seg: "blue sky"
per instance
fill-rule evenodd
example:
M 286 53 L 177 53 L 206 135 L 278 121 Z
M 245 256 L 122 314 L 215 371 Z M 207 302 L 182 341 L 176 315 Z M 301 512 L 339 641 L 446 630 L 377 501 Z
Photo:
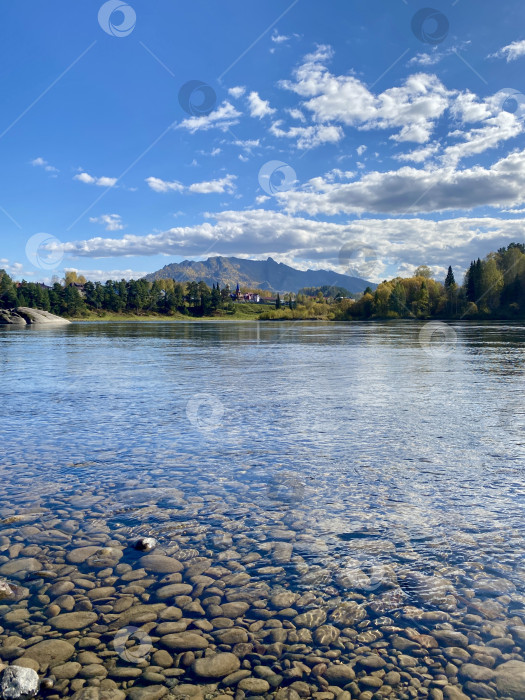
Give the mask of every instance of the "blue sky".
M 275 259 L 302 268 L 332 268 L 377 281 L 396 274 L 409 275 L 417 265 L 427 263 L 439 277 L 450 263 L 460 274 L 471 259 L 523 237 L 525 213 L 525 83 L 525 10 L 520 0 L 432 1 L 432 7 L 418 0 L 336 0 L 327 3 L 272 0 L 262 3 L 158 0 L 154 5 L 143 0 L 80 3 L 31 1 L 2 5 L 2 51 L 0 138 L 2 185 L 0 192 L 0 265 L 17 279 L 48 280 L 73 268 L 93 279 L 139 276 L 174 261 L 221 255 Z

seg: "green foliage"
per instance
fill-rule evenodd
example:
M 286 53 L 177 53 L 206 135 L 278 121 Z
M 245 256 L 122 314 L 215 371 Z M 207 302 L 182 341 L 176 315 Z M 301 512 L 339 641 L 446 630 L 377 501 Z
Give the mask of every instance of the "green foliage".
M 347 291 L 337 287 L 306 288 L 296 295 L 286 295 L 283 302 L 278 293 L 274 308 L 262 305 L 231 302 L 229 288 L 213 284 L 211 289 L 203 282 L 178 283 L 171 279 L 160 279 L 150 282 L 144 279 L 127 281 L 87 282 L 71 273 L 62 283 L 55 282 L 52 287 L 24 281 L 16 284 L 5 271 L 0 269 L 0 308 L 27 306 L 47 310 L 60 315 L 75 317 L 110 314 L 116 315 L 131 314 L 144 317 L 154 315 L 172 316 L 257 318 L 266 319 L 332 319 L 339 320 L 417 318 L 458 318 L 477 319 L 482 318 L 525 319 L 525 245 L 513 243 L 482 259 L 473 260 L 466 272 L 463 286 L 457 286 L 451 266 L 443 283 L 432 279 L 426 266 L 417 267 L 416 276 L 383 281 L 374 292 L 369 287 L 357 301 L 341 296 L 350 296 Z
M 355 296 L 345 288 L 337 286 L 324 285 L 320 287 L 305 287 L 299 290 L 298 294 L 311 297 L 317 297 L 320 293 L 323 298 L 330 298 L 334 299 L 339 298 L 352 298 Z

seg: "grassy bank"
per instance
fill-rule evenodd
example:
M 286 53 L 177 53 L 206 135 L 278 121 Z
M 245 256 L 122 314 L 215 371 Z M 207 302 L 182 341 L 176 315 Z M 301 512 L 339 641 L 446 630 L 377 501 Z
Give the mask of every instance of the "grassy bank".
M 96 322 L 100 321 L 109 322 L 144 322 L 161 321 L 165 322 L 178 321 L 198 321 L 207 320 L 211 321 L 230 320 L 257 320 L 266 307 L 256 304 L 251 304 L 248 303 L 235 305 L 235 312 L 219 311 L 214 315 L 208 316 L 195 316 L 183 314 L 176 312 L 172 314 L 163 314 L 145 311 L 140 313 L 118 313 L 102 311 L 96 312 L 92 310 L 76 316 L 69 315 L 65 317 L 74 322 Z

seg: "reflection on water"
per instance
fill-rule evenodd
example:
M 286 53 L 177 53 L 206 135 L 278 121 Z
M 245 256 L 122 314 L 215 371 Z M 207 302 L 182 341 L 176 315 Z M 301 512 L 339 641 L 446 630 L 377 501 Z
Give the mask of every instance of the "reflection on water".
M 37 638 L 71 635 L 81 668 L 79 678 L 55 678 L 55 689 L 67 696 L 98 680 L 127 691 L 158 685 L 174 693 L 185 684 L 218 683 L 223 676 L 206 676 L 195 660 L 216 651 L 236 654 L 246 675 L 228 681 L 233 689 L 244 679 L 266 679 L 259 667 L 270 666 L 281 681 L 260 686 L 260 695 L 299 682 L 309 684 L 301 696 L 338 685 L 355 697 L 381 691 L 381 697 L 474 697 L 508 697 L 508 663 L 523 663 L 525 610 L 523 442 L 523 327 L 505 324 L 455 324 L 455 351 L 440 355 L 423 351 L 416 323 L 363 324 L 191 323 L 81 324 L 52 329 L 0 329 L 1 429 L 0 579 L 11 585 L 15 595 L 0 602 L 0 661 L 25 660 Z M 110 645 L 112 631 L 127 627 L 126 610 L 140 606 L 135 623 L 153 639 L 143 655 L 117 651 Z M 158 564 L 129 546 L 145 534 L 159 540 L 155 554 L 171 558 Z M 102 670 L 85 671 L 82 653 L 91 643 Z M 79 630 L 61 616 L 95 614 Z M 331 665 L 336 660 L 350 665 L 344 684 Z M 172 655 L 167 668 L 152 658 L 159 649 Z M 368 668 L 366 659 L 373 653 L 388 665 Z M 241 605 L 233 619 L 224 613 L 233 602 Z M 192 632 L 204 636 L 201 647 L 190 639 Z M 138 675 L 120 669 L 139 665 Z

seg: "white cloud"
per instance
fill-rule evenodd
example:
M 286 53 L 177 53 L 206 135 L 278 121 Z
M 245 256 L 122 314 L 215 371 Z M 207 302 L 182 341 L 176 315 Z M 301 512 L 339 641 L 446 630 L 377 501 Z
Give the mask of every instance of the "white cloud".
M 400 87 L 393 87 L 375 96 L 359 79 L 351 75 L 336 76 L 331 74 L 325 64 L 333 55 L 329 46 L 319 46 L 316 52 L 305 57 L 304 62 L 294 72 L 294 81 L 281 81 L 280 86 L 308 99 L 302 105 L 312 113 L 314 120 L 319 123 L 338 122 L 347 126 L 354 126 L 362 130 L 377 129 L 398 131 L 390 137 L 398 141 L 409 141 L 424 143 L 429 140 L 436 122 L 446 110 L 451 99 L 457 93 L 447 90 L 436 76 L 420 73 L 408 77 Z
M 121 219 L 121 216 L 117 214 L 104 214 L 98 217 L 90 217 L 90 223 L 96 223 L 103 224 L 108 231 L 115 231 L 125 229 Z
M 292 127 L 287 130 L 282 129 L 283 120 L 279 120 L 272 123 L 269 131 L 278 138 L 284 138 L 297 139 L 297 147 L 302 150 L 312 148 L 322 144 L 331 143 L 336 143 L 344 138 L 344 133 L 341 127 L 330 125 L 316 125 L 304 127 Z
M 212 193 L 223 193 L 225 192 L 232 193 L 235 188 L 233 183 L 236 178 L 234 175 L 228 175 L 223 178 L 215 180 L 204 182 L 195 183 L 189 186 L 188 191 L 190 192 L 207 194 Z
M 484 121 L 480 127 L 471 129 L 466 133 L 460 130 L 450 133 L 449 137 L 463 137 L 463 141 L 457 144 L 449 146 L 444 149 L 443 159 L 445 163 L 454 165 L 464 158 L 482 153 L 489 149 L 498 147 L 503 142 L 519 135 L 523 130 L 523 124 L 516 119 L 515 115 L 502 110 L 495 116 Z
M 288 107 L 285 111 L 294 119 L 296 119 L 302 122 L 305 122 L 306 120 L 305 116 L 301 110 L 296 108 L 291 109 Z
M 232 144 L 241 148 L 247 153 L 251 153 L 253 149 L 260 146 L 260 139 L 255 139 L 239 140 L 239 139 L 232 142 Z
M 281 258 L 299 267 L 314 267 L 335 268 L 341 272 L 345 272 L 339 261 L 339 253 L 342 247 L 367 247 L 376 250 L 379 257 L 378 276 L 387 262 L 390 268 L 409 271 L 415 266 L 424 263 L 432 267 L 451 264 L 465 269 L 470 260 L 513 240 L 521 240 L 525 219 L 477 218 L 463 217 L 436 221 L 418 218 L 382 219 L 362 219 L 342 224 L 297 217 L 269 210 L 256 209 L 245 211 L 224 211 L 209 217 L 215 220 L 188 227 L 176 227 L 163 232 L 142 236 L 128 234 L 119 239 L 96 238 L 62 244 L 67 254 L 85 257 L 105 257 L 139 255 L 175 255 L 198 257 L 212 245 L 215 254 Z
M 272 42 L 279 44 L 287 41 L 291 38 L 288 36 L 282 35 L 281 36 L 275 28 L 274 30 L 271 37 Z
M 228 91 L 229 95 L 233 97 L 235 99 L 237 99 L 241 97 L 245 94 L 246 90 L 247 89 L 243 86 L 239 86 L 228 89 Z
M 361 145 L 356 149 L 359 157 L 361 157 L 366 150 L 367 150 L 367 146 L 365 145 Z
M 261 99 L 257 92 L 253 91 L 248 95 L 248 101 L 250 113 L 250 116 L 255 117 L 260 119 L 261 118 L 275 113 L 276 109 L 270 107 L 269 101 Z
M 44 159 L 40 157 L 38 157 L 31 161 L 31 165 L 35 167 L 42 167 L 47 172 L 54 173 L 58 173 L 59 171 L 57 168 L 51 165 Z
M 4 270 L 9 276 L 31 275 L 35 273 L 32 272 L 23 273 L 23 264 L 15 262 L 11 264 L 7 258 L 0 258 L 0 269 Z
M 404 161 L 409 161 L 417 163 L 423 163 L 437 154 L 440 148 L 438 144 L 432 143 L 422 148 L 405 153 L 398 154 L 394 156 L 397 160 Z
M 70 267 L 64 268 L 64 272 L 72 271 L 76 272 L 79 276 L 82 275 L 89 281 L 96 282 L 105 282 L 108 280 L 135 279 L 139 279 L 148 274 L 146 271 L 138 271 L 130 269 L 117 269 L 105 270 L 81 269 Z
M 165 181 L 159 178 L 154 177 L 150 176 L 145 180 L 150 188 L 156 192 L 161 193 L 165 193 L 171 191 L 183 192 L 185 188 L 180 182 L 176 181 Z
M 413 57 L 408 61 L 408 65 L 431 66 L 436 65 L 443 58 L 442 54 L 436 52 L 432 54 L 420 53 Z
M 105 176 L 100 177 L 96 177 L 92 176 L 86 172 L 80 172 L 74 176 L 74 179 L 87 184 L 92 184 L 103 187 L 112 187 L 117 183 L 117 178 L 113 178 Z
M 508 45 L 502 48 L 495 53 L 489 55 L 489 57 L 496 58 L 505 58 L 507 62 L 514 61 L 523 56 L 525 56 L 525 40 L 521 40 L 519 41 L 515 41 Z
M 219 107 L 208 115 L 198 116 L 193 116 L 181 122 L 177 127 L 187 129 L 190 133 L 194 133 L 198 131 L 206 131 L 215 128 L 225 131 L 232 126 L 238 123 L 241 112 L 237 111 L 233 105 L 225 100 Z
M 488 168 L 474 165 L 471 169 L 457 170 L 450 166 L 421 169 L 405 166 L 396 171 L 381 172 L 375 171 L 367 173 L 359 181 L 333 184 L 315 177 L 315 187 L 306 185 L 305 189 L 279 193 L 278 198 L 290 213 L 306 212 L 311 215 L 361 214 L 367 212 L 396 215 L 437 212 L 449 210 L 470 210 L 480 206 L 505 207 L 516 207 L 525 203 L 525 151 L 519 151 L 501 159 Z
M 201 194 L 233 192 L 234 186 L 233 182 L 237 177 L 233 175 L 228 175 L 220 179 L 195 183 L 185 187 L 182 183 L 175 181 L 165 181 L 159 178 L 153 177 L 148 177 L 146 181 L 149 187 L 156 192 L 161 193 L 166 193 L 172 191 L 181 192 L 201 193 Z

